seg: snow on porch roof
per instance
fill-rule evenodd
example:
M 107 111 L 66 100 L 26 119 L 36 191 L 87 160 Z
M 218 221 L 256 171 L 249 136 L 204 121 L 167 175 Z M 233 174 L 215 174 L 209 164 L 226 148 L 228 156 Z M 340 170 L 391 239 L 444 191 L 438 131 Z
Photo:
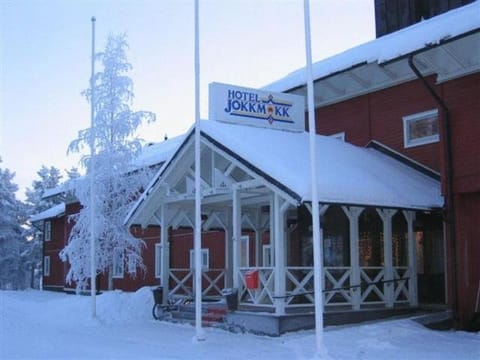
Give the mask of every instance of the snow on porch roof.
M 44 211 L 34 215 L 29 218 L 30 222 L 36 222 L 48 219 L 57 217 L 65 213 L 65 203 L 60 203 Z
M 336 73 L 345 71 L 360 64 L 369 63 L 375 63 L 382 64 L 405 56 L 452 38 L 480 29 L 480 0 L 471 4 L 466 5 L 392 33 L 381 37 L 320 61 L 313 64 L 313 76 L 315 80 L 323 78 Z M 305 75 L 305 69 L 301 68 L 289 74 L 283 78 L 264 87 L 264 90 L 280 92 L 285 92 L 306 84 Z
M 358 205 L 425 210 L 443 207 L 440 182 L 372 148 L 363 148 L 352 145 L 331 137 L 316 135 L 319 202 L 348 205 Z M 241 162 L 273 186 L 287 193 L 299 203 L 311 201 L 309 146 L 309 134 L 305 132 L 298 133 L 230 124 L 209 120 L 200 123 L 202 137 Z M 125 223 L 137 221 L 135 215 L 139 209 L 149 201 L 149 195 L 155 186 L 159 182 L 164 171 L 173 162 L 167 161 L 128 215 Z M 183 141 L 193 141 L 193 127 Z
M 443 207 L 440 182 L 374 149 L 358 147 L 331 137 L 317 135 L 316 140 L 319 202 L 328 203 L 368 205 L 399 208 L 427 209 Z M 222 123 L 214 121 L 201 121 L 201 129 L 204 136 L 229 149 L 232 153 L 291 191 L 299 202 L 311 202 L 309 136 L 307 132 L 298 133 Z

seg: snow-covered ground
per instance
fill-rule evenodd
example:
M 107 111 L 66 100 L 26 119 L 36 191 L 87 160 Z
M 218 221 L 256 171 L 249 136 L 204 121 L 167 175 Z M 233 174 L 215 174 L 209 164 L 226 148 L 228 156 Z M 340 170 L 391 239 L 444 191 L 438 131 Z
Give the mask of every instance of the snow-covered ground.
M 39 358 L 86 359 L 259 359 L 311 359 L 315 357 L 315 331 L 305 331 L 287 334 L 277 338 L 232 333 L 214 328 L 205 328 L 206 340 L 201 342 L 195 341 L 195 327 L 184 324 L 175 324 L 153 320 L 151 316 L 152 296 L 149 288 L 142 288 L 134 294 L 116 291 L 105 293 L 97 297 L 98 320 L 90 319 L 91 301 L 89 297 L 37 291 L 0 291 L 0 359 L 35 359 Z M 410 319 L 378 322 L 361 325 L 325 328 L 324 341 L 329 357 L 334 359 L 480 359 L 480 333 L 455 332 L 451 331 L 443 332 L 428 330 Z

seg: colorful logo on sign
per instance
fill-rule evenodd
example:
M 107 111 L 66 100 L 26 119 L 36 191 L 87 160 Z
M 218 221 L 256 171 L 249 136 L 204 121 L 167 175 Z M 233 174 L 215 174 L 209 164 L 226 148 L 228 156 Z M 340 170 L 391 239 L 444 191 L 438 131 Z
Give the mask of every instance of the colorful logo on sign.
M 270 94 L 266 97 L 260 97 L 258 93 L 239 90 L 228 89 L 227 105 L 223 110 L 230 115 L 250 118 L 255 119 L 266 120 L 271 124 L 275 122 L 288 123 L 295 123 L 290 114 L 293 103 L 283 100 L 276 99 Z

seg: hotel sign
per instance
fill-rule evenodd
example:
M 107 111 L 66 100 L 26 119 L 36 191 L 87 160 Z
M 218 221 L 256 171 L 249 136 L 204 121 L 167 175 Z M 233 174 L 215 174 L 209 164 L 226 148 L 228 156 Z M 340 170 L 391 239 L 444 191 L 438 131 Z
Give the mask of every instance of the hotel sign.
M 213 120 L 253 126 L 287 130 L 301 132 L 305 130 L 305 111 L 304 98 L 301 96 L 282 93 L 276 93 L 260 90 L 253 89 L 218 83 L 211 83 L 209 86 L 209 111 L 210 119 Z

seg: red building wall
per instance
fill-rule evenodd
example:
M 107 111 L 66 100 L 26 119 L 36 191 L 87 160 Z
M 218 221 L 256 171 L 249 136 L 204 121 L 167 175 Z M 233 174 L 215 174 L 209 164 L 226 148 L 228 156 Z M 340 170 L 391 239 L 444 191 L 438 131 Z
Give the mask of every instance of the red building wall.
M 450 115 L 453 165 L 453 181 L 456 217 L 455 244 L 450 243 L 451 239 L 447 239 L 447 272 L 448 300 L 451 305 L 457 302 L 459 320 L 462 328 L 467 327 L 474 310 L 476 297 L 479 290 L 480 258 L 480 231 L 478 226 L 480 219 L 480 148 L 478 144 L 480 137 L 480 74 L 477 73 L 435 85 L 435 75 L 426 78 L 448 107 Z M 345 132 L 346 141 L 363 147 L 371 140 L 376 140 L 401 153 L 439 172 L 441 176 L 443 193 L 446 194 L 446 172 L 445 167 L 446 149 L 442 124 L 445 119 L 443 111 L 418 79 L 386 89 L 325 107 L 316 109 L 316 124 L 318 133 L 328 135 Z M 403 144 L 403 116 L 426 111 L 432 109 L 439 109 L 440 141 L 436 143 L 407 148 Z

